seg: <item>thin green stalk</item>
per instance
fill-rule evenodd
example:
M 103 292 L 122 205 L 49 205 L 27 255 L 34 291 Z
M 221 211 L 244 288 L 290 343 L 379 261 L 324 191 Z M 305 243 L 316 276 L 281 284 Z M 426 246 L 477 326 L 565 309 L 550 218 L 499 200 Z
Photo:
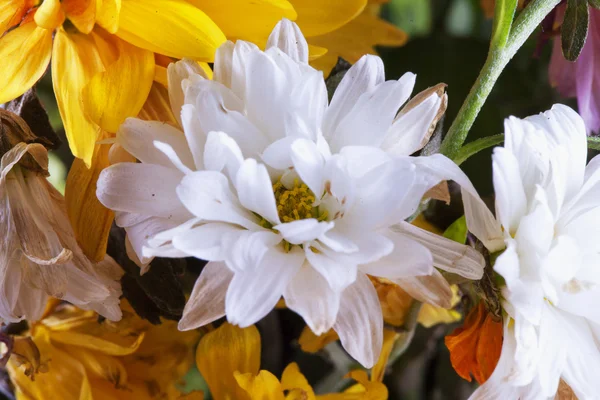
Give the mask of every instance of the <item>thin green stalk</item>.
M 465 161 L 473 155 L 484 149 L 500 144 L 504 141 L 504 134 L 498 134 L 475 140 L 460 148 L 455 157 L 454 156 L 454 160 L 457 165 L 461 165 Z
M 588 148 L 591 149 L 596 150 L 600 150 L 600 137 L 588 137 L 587 140 Z
M 503 22 L 495 21 L 494 26 L 496 30 L 492 38 L 502 38 L 507 34 L 507 40 L 493 40 L 485 63 L 476 81 L 442 143 L 440 152 L 450 158 L 455 159 L 471 128 L 478 114 L 494 86 L 498 78 L 508 63 L 549 12 L 558 4 L 561 0 L 533 0 L 519 15 L 514 23 L 507 25 L 506 20 L 513 17 L 508 13 L 497 13 L 496 18 L 503 18 Z

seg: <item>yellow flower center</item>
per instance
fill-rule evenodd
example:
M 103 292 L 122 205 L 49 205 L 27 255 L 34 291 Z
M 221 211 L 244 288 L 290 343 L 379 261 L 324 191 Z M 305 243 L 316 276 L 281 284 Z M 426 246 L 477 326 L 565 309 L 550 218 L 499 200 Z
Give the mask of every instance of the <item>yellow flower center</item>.
M 276 201 L 278 214 L 282 223 L 316 217 L 313 213 L 313 204 L 316 200 L 315 196 L 306 184 L 295 181 L 293 188 L 288 189 L 279 180 L 272 186 Z M 316 215 L 316 208 L 314 211 Z

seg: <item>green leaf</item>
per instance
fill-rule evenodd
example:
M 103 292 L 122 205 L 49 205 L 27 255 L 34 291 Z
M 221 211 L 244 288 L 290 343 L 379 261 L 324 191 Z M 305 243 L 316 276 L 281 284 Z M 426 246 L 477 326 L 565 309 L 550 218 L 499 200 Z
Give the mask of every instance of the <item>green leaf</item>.
M 600 9 L 600 0 L 588 0 L 589 5 L 594 8 L 596 9 Z
M 568 0 L 561 32 L 561 41 L 563 54 L 566 60 L 571 61 L 575 61 L 578 57 L 585 43 L 588 31 L 589 21 L 589 15 L 588 4 L 586 0 Z
M 464 244 L 466 242 L 467 234 L 468 229 L 467 228 L 466 219 L 464 215 L 458 219 L 449 226 L 443 234 L 443 236 L 456 242 Z
M 515 12 L 518 2 L 517 0 L 496 0 L 493 29 L 491 43 L 491 49 L 503 48 L 505 45 L 509 36 Z
M 591 149 L 596 150 L 600 150 L 600 137 L 588 137 L 587 140 L 588 148 Z

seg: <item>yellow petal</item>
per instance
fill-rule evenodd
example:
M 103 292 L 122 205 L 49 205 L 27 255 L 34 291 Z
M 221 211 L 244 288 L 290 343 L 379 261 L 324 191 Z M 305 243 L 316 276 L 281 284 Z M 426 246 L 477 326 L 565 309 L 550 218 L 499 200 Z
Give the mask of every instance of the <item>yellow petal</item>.
M 308 400 L 314 400 L 315 396 L 314 392 L 304 375 L 300 371 L 298 365 L 295 363 L 291 363 L 284 370 L 281 380 L 282 389 L 288 391 L 295 391 L 299 399 Z M 289 394 L 285 399 L 291 400 Z
M 0 37 L 10 28 L 20 23 L 22 19 L 25 15 L 29 8 L 34 6 L 34 0 L 2 0 L 0 3 Z
M 91 165 L 96 140 L 100 132 L 99 127 L 91 121 L 84 111 L 81 93 L 83 88 L 94 74 L 105 69 L 96 44 L 91 36 L 78 33 L 66 33 L 62 28 L 57 30 L 55 35 L 52 62 L 52 78 L 54 91 L 70 148 L 75 157 L 83 159 L 87 166 Z
M 97 5 L 96 14 L 97 12 L 96 21 L 97 23 L 109 32 L 113 34 L 117 32 L 119 25 L 119 19 L 121 8 L 121 0 L 97 0 Z
M 338 29 L 326 34 L 307 38 L 309 44 L 315 45 L 327 48 L 329 52 L 338 54 L 346 60 L 352 63 L 356 62 L 359 58 L 368 53 L 375 54 L 374 46 L 378 45 L 389 46 L 399 46 L 404 44 L 407 39 L 407 35 L 402 31 L 393 25 L 382 20 L 378 17 L 369 13 L 364 12 L 350 22 Z
M 240 387 L 248 394 L 251 400 L 284 400 L 283 390 L 279 381 L 273 374 L 265 370 L 261 370 L 259 374 L 255 376 L 250 373 L 243 374 L 235 371 L 235 378 Z
M 303 330 L 299 339 L 298 340 L 299 344 L 304 352 L 314 353 L 324 348 L 328 344 L 339 339 L 337 333 L 332 329 L 322 335 L 318 336 L 314 334 L 310 328 L 307 325 Z
M 89 373 L 91 379 L 98 378 L 109 381 L 113 385 L 118 388 L 126 387 L 127 379 L 127 370 L 119 358 L 110 356 L 97 352 L 91 351 L 86 349 L 78 348 L 77 351 L 73 351 L 71 354 L 73 358 L 77 359 L 86 369 Z
M 209 17 L 199 9 L 186 2 L 178 0 L 123 0 L 119 18 L 119 29 L 116 34 L 123 39 L 139 47 L 158 53 L 177 58 L 182 58 L 186 57 L 209 62 L 213 61 L 216 49 L 226 41 L 225 35 Z
M 59 26 L 64 21 L 65 17 L 63 10 L 62 12 L 61 4 L 59 0 L 44 0 L 35 12 L 34 19 L 37 25 L 40 27 L 48 29 L 53 29 Z
M 392 330 L 388 329 L 384 329 L 384 334 L 382 350 L 379 358 L 377 362 L 373 367 L 371 373 L 371 380 L 373 381 L 382 382 L 389 359 L 391 353 L 397 338 L 398 338 L 399 334 Z
M 314 60 L 325 55 L 328 51 L 327 49 L 322 47 L 311 45 L 309 45 L 309 60 Z
M 80 32 L 87 34 L 91 32 L 94 26 L 96 18 L 96 0 L 63 0 L 62 3 L 63 8 L 67 17 L 75 26 Z
M 332 70 L 336 65 L 338 60 L 339 54 L 333 52 L 328 49 L 327 53 L 310 61 L 310 65 L 319 70 L 324 71 L 324 77 L 327 78 Z M 316 46 L 309 44 L 309 48 L 317 47 Z
M 260 360 L 261 344 L 260 335 L 256 327 L 252 326 L 243 329 L 225 322 L 217 329 L 205 335 L 199 343 L 196 354 L 196 362 L 199 370 L 209 386 L 211 393 L 216 400 L 227 399 L 243 399 L 248 397 L 236 382 L 233 373 L 237 371 L 242 374 L 249 373 L 252 377 L 258 373 L 260 366 Z
M 179 124 L 173 115 L 169 100 L 168 90 L 161 84 L 155 82 L 152 87 L 145 103 L 137 116 L 141 119 L 152 121 L 159 121 L 168 123 L 174 126 Z
M 455 310 L 442 308 L 427 304 L 423 304 L 418 316 L 418 322 L 427 328 L 438 324 L 445 323 L 447 324 L 459 321 L 462 317 L 461 313 Z M 458 285 L 452 285 L 451 288 L 453 294 L 451 302 L 451 307 L 455 307 L 460 301 L 460 296 L 458 292 Z
M 292 20 L 296 20 L 297 14 L 290 2 L 286 0 L 259 0 L 255 1 L 241 0 L 228 0 L 226 7 L 222 2 L 211 0 L 188 0 L 208 15 L 219 27 L 228 39 L 232 40 L 239 39 L 253 42 L 259 45 L 266 44 L 267 39 L 273 28 L 283 17 Z
M 0 78 L 0 105 L 21 95 L 38 81 L 44 73 L 50 60 L 52 45 L 52 31 L 38 27 L 32 21 L 9 32 L 0 38 Z
M 138 348 L 144 339 L 144 333 L 137 335 L 129 335 L 125 336 L 118 333 L 106 331 L 102 334 L 98 334 L 93 331 L 86 331 L 85 328 L 90 328 L 85 326 L 77 330 L 61 330 L 60 332 L 52 333 L 50 337 L 52 341 L 72 346 L 79 346 L 84 348 L 101 352 L 107 355 L 116 356 L 122 356 L 134 353 Z
M 113 39 L 120 56 L 115 62 L 107 66 L 105 71 L 96 73 L 84 88 L 82 94 L 85 112 L 91 119 L 103 129 L 109 132 L 116 132 L 123 121 L 128 117 L 136 116 L 141 109 L 149 93 L 154 77 L 154 56 L 152 52 L 138 48 L 113 36 L 109 39 Z
M 367 0 L 330 0 L 326 1 L 320 0 L 290 0 L 298 15 L 296 22 L 299 26 L 305 36 L 310 36 L 321 35 L 336 30 L 358 16 L 365 8 L 367 4 Z
M 99 202 L 96 196 L 96 183 L 100 173 L 103 169 L 109 166 L 108 153 L 111 146 L 107 144 L 97 144 L 94 149 L 91 165 L 88 169 L 83 160 L 75 159 L 68 174 L 65 192 L 65 199 L 68 215 L 78 243 L 86 256 L 94 262 L 100 262 L 105 256 L 109 233 L 114 217 L 114 212 L 106 208 Z

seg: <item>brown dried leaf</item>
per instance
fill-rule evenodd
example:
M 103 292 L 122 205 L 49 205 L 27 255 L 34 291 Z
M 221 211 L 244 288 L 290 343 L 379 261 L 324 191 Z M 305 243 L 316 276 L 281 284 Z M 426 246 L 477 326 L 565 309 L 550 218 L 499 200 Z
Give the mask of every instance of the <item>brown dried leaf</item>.
M 428 190 L 424 195 L 424 198 L 429 198 L 442 201 L 449 205 L 451 200 L 451 198 L 447 181 L 444 180 Z

